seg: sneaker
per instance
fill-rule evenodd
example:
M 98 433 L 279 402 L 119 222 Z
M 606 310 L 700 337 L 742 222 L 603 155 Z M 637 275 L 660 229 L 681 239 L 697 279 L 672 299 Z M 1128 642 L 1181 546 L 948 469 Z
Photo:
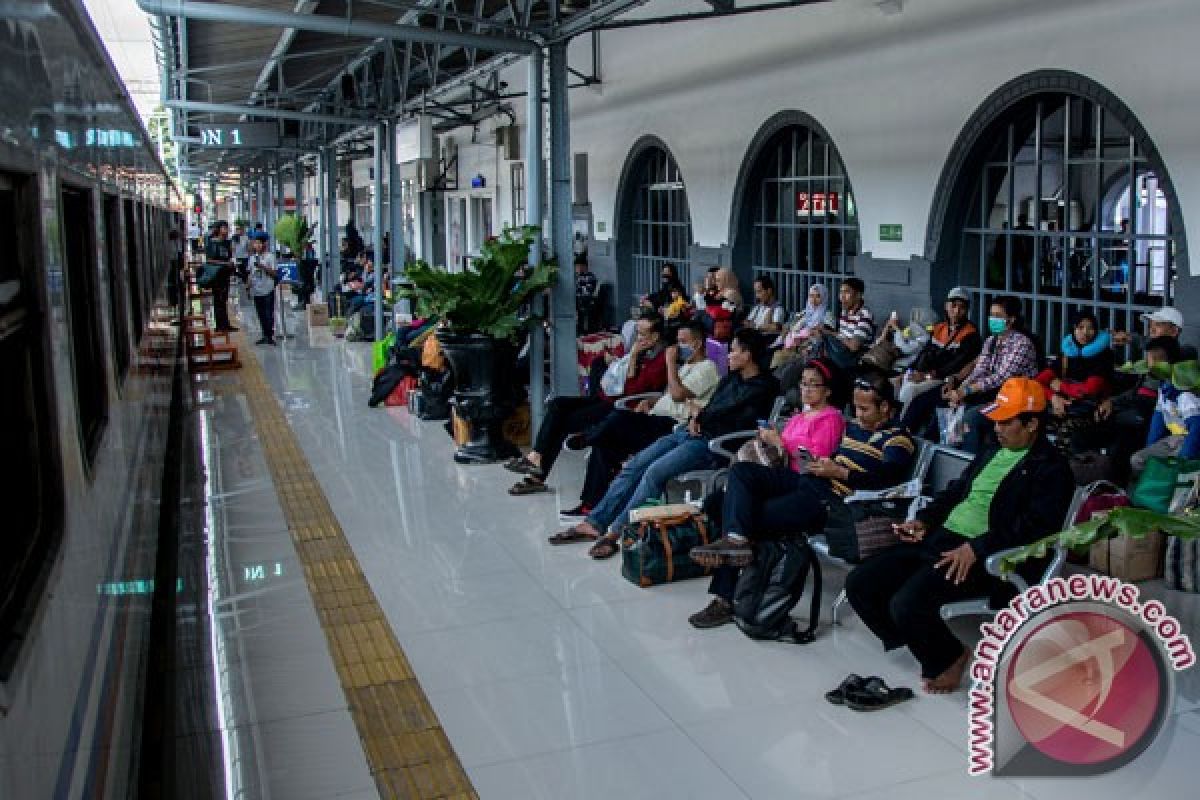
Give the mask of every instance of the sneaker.
M 731 604 L 719 597 L 714 597 L 711 603 L 702 610 L 690 616 L 687 621 L 694 627 L 700 629 L 708 629 L 722 626 L 733 621 L 733 614 Z
M 582 433 L 576 433 L 568 436 L 564 442 L 564 448 L 573 451 L 580 451 L 585 450 L 588 446 L 586 436 Z
M 714 568 L 723 566 L 744 567 L 751 563 L 753 559 L 753 551 L 748 541 L 735 539 L 729 536 L 725 535 L 708 545 L 693 548 L 690 553 L 692 560 L 706 567 Z
M 576 521 L 587 518 L 592 509 L 585 505 L 581 504 L 573 508 L 559 512 L 560 519 Z

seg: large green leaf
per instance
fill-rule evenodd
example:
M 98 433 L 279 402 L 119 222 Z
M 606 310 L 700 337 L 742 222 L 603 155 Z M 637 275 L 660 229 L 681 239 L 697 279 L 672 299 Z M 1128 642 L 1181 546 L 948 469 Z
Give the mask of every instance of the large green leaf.
M 1190 511 L 1179 514 L 1168 514 L 1132 507 L 1122 507 L 1021 548 L 1002 560 L 1001 570 L 1007 573 L 1028 559 L 1044 557 L 1055 542 L 1078 552 L 1084 552 L 1096 542 L 1122 535 L 1140 539 L 1155 531 L 1185 539 L 1200 538 L 1200 515 Z
M 1161 380 L 1170 381 L 1173 385 L 1182 390 L 1191 390 L 1200 387 L 1200 362 L 1193 360 L 1184 361 L 1171 364 L 1164 362 L 1158 362 L 1151 367 L 1144 358 L 1136 362 L 1128 362 L 1119 368 L 1122 372 L 1141 375 L 1148 374 Z
M 553 263 L 544 262 L 524 276 L 530 248 L 538 239 L 538 228 L 527 226 L 519 229 L 505 229 L 500 236 L 483 243 L 480 254 L 465 271 L 452 273 L 418 261 L 406 267 L 405 276 L 412 288 L 402 288 L 399 295 L 415 300 L 419 314 L 443 318 L 455 331 L 487 334 L 496 338 L 511 338 L 534 322 L 533 318 L 519 317 L 522 307 L 531 297 L 553 285 L 557 271 Z

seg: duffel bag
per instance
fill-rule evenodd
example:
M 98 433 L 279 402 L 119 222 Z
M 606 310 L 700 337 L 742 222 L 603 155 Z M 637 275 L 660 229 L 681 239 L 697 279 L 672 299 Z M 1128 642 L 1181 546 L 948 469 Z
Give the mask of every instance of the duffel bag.
M 735 588 L 733 603 L 734 620 L 739 629 L 750 638 L 805 644 L 813 641 L 819 620 L 822 589 L 821 567 L 806 536 L 756 542 L 754 560 L 742 570 Z M 789 614 L 801 598 L 810 569 L 813 574 L 813 587 L 808 626 L 803 630 Z
M 711 527 L 703 515 L 691 511 L 674 516 L 653 518 L 623 525 L 619 534 L 622 559 L 622 574 L 626 579 L 642 588 L 708 575 L 710 570 L 692 561 L 689 554 L 692 548 L 708 544 Z

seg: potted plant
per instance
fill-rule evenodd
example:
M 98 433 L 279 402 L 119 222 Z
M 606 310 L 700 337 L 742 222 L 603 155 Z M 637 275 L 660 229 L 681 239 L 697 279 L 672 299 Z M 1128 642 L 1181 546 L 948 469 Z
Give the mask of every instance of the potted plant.
M 288 248 L 298 263 L 303 257 L 310 238 L 310 228 L 305 218 L 292 213 L 288 213 L 282 216 L 276 221 L 274 233 L 277 242 Z
M 507 373 L 511 371 L 518 333 L 532 327 L 538 321 L 524 310 L 532 298 L 553 284 L 557 268 L 550 262 L 528 269 L 528 251 L 538 240 L 538 228 L 531 226 L 504 230 L 501 235 L 482 244 L 481 253 L 465 271 L 455 273 L 420 262 L 409 264 L 404 273 L 409 286 L 399 290 L 399 296 L 413 300 L 419 315 L 441 320 L 437 336 L 455 376 L 455 390 L 452 404 L 458 417 L 470 424 L 470 440 L 455 453 L 458 463 L 491 463 L 513 454 L 516 449 L 503 438 L 501 425 L 515 408 L 516 398 Z

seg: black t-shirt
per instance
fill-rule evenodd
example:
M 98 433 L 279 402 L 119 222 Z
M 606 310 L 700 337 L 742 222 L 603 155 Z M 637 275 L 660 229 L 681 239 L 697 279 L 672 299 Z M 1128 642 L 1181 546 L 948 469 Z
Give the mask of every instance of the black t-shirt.
M 206 260 L 227 262 L 232 260 L 232 244 L 227 240 L 221 240 L 214 238 L 210 238 L 206 245 L 205 252 Z

